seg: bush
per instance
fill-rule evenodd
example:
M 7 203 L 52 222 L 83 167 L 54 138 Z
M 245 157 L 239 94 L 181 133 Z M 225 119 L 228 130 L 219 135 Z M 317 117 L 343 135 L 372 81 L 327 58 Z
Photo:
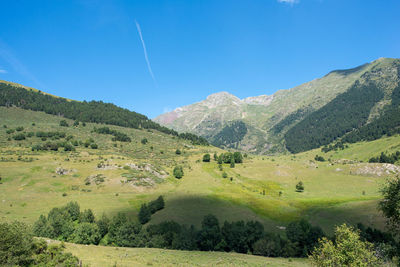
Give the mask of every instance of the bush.
M 143 138 L 141 141 L 141 143 L 145 145 L 145 144 L 149 143 L 148 142 L 147 138 Z
M 303 192 L 304 190 L 304 185 L 302 181 L 300 181 L 296 186 L 296 191 L 299 192 Z
M 19 132 L 24 130 L 24 127 L 20 126 L 18 127 L 16 127 L 16 131 L 20 131 Z
M 324 162 L 325 160 L 322 156 L 316 155 L 314 159 L 317 161 Z
M 64 147 L 64 151 L 75 151 L 75 148 L 70 144 L 65 144 Z
M 243 157 L 241 153 L 239 152 L 234 152 L 233 155 L 235 163 L 242 163 L 243 161 Z
M 59 123 L 60 126 L 65 127 L 69 127 L 69 125 L 66 120 L 61 120 Z
M 181 153 L 182 152 L 178 149 L 176 149 L 175 154 L 180 155 Z
M 311 261 L 317 266 L 382 266 L 383 263 L 375 256 L 375 252 L 371 243 L 362 241 L 360 238 L 359 233 L 354 229 L 343 224 L 343 225 L 337 227 L 335 231 L 335 243 L 334 243 L 326 238 L 322 238 L 319 242 L 319 246 L 315 248 L 310 257 Z
M 175 166 L 174 171 L 173 169 L 173 174 L 175 178 L 179 179 L 183 177 L 184 175 L 183 169 L 182 166 Z
M 210 153 L 209 155 L 208 153 L 204 155 L 203 158 L 203 162 L 210 162 L 211 156 L 210 158 Z
M 228 176 L 226 172 L 223 172 L 222 175 L 223 178 L 227 178 Z
M 17 134 L 14 136 L 13 137 L 14 140 L 19 141 L 27 139 L 26 138 L 24 133 L 20 133 L 18 134 Z
M 98 145 L 95 143 L 91 143 L 90 146 L 91 149 L 98 149 Z

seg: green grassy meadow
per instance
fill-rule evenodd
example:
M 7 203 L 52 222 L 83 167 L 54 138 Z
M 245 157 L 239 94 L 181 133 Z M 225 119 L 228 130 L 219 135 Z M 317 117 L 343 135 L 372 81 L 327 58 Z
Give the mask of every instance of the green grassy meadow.
M 133 141 L 129 143 L 113 142 L 110 135 L 94 134 L 91 129 L 102 126 L 90 123 L 73 127 L 73 121 L 67 120 L 69 127 L 61 127 L 58 122 L 64 118 L 41 113 L 13 108 L 0 107 L 0 174 L 2 178 L 0 186 L 0 221 L 20 220 L 31 224 L 42 214 L 46 214 L 50 209 L 64 205 L 70 201 L 77 201 L 82 209 L 91 208 L 98 217 L 102 214 L 112 215 L 122 211 L 133 217 L 136 215 L 141 204 L 163 195 L 166 202 L 165 208 L 153 215 L 150 224 L 170 220 L 183 224 L 199 226 L 203 217 L 212 212 L 220 221 L 257 220 L 264 225 L 267 231 L 280 233 L 283 226 L 296 219 L 305 218 L 313 224 L 321 226 L 326 233 L 332 234 L 334 226 L 344 222 L 354 224 L 360 222 L 383 230 L 385 222 L 376 207 L 380 197 L 380 189 L 387 179 L 397 174 L 389 173 L 380 176 L 356 173 L 358 169 L 364 166 L 370 157 L 379 155 L 383 151 L 393 152 L 400 148 L 400 136 L 394 136 L 371 142 L 353 144 L 343 150 L 322 153 L 319 149 L 295 155 L 269 156 L 248 155 L 242 164 L 236 164 L 235 168 L 230 168 L 228 164 L 223 164 L 223 171 L 219 170 L 218 164 L 213 160 L 208 164 L 201 161 L 203 153 L 222 153 L 220 148 L 195 146 L 186 141 L 155 131 L 139 130 L 113 126 L 108 127 L 126 133 Z M 94 266 L 107 266 L 116 263 L 120 266 L 160 265 L 214 265 L 241 266 L 245 263 L 252 266 L 301 266 L 307 264 L 302 259 L 291 263 L 286 259 L 274 259 L 230 253 L 217 253 L 174 251 L 154 249 L 126 249 L 107 247 L 83 246 L 68 244 L 67 249 Z M 74 152 L 31 151 L 32 145 L 44 142 L 34 136 L 21 141 L 7 140 L 14 134 L 7 134 L 6 130 L 24 126 L 24 133 L 42 131 L 62 131 L 80 142 L 92 137 L 100 148 L 94 149 L 78 146 Z M 167 174 L 162 178 L 125 167 L 129 164 L 139 164 L 149 163 L 155 170 Z M 172 168 L 178 164 L 184 167 L 184 177 L 178 180 L 172 176 Z M 86 184 L 87 177 L 104 176 L 104 182 Z M 295 191 L 295 186 L 300 180 L 304 183 L 305 191 L 301 193 Z M 330 161 L 320 162 L 313 160 L 317 153 Z M 57 168 L 68 169 L 68 174 L 62 175 L 56 173 Z M 133 178 L 136 183 L 127 182 L 127 177 Z M 140 143 L 143 138 L 149 139 L 147 144 Z M 228 178 L 221 177 L 223 172 L 227 172 Z M 176 155 L 175 150 L 180 149 L 182 154 Z M 357 161 L 349 165 L 349 160 Z
M 120 267 L 129 266 L 232 266 L 269 266 L 273 267 L 288 266 L 309 266 L 307 259 L 270 258 L 236 253 L 214 252 L 190 251 L 169 250 L 150 248 L 121 248 L 89 245 L 88 246 L 66 243 L 66 250 L 77 256 L 86 264 L 90 266 L 116 266 Z

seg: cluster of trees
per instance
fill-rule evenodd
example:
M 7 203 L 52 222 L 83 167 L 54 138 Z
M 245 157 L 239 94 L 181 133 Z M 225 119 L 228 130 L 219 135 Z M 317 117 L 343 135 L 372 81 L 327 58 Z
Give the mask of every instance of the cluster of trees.
M 242 121 L 235 121 L 226 126 L 219 132 L 213 137 L 211 143 L 216 146 L 221 147 L 223 146 L 228 147 L 233 147 L 239 143 L 243 139 L 247 132 L 247 128 L 246 124 Z
M 128 247 L 151 247 L 186 250 L 219 251 L 232 251 L 274 257 L 306 257 L 320 238 L 325 236 L 319 227 L 314 227 L 304 220 L 290 223 L 286 229 L 285 237 L 265 232 L 263 225 L 258 222 L 252 221 L 246 222 L 242 221 L 230 222 L 225 221 L 221 227 L 217 218 L 212 215 L 205 216 L 201 224 L 201 228 L 197 229 L 193 226 L 188 227 L 172 221 L 168 221 L 143 227 L 143 222 L 138 222 L 127 218 L 125 214 L 120 213 L 110 219 L 104 215 L 97 221 L 91 210 L 80 211 L 79 205 L 75 202 L 70 202 L 65 207 L 52 209 L 47 217 L 42 215 L 34 225 L 34 235 L 84 244 L 98 244 Z M 145 210 L 152 212 L 161 209 L 164 205 L 164 201 L 159 199 L 151 202 L 145 208 L 141 208 L 141 212 Z
M 42 138 L 43 141 L 47 140 L 44 138 L 61 139 L 66 137 L 66 132 L 52 131 L 46 132 L 42 131 L 38 131 L 37 133 L 36 131 L 36 137 L 41 138 Z
M 182 139 L 189 140 L 191 141 L 193 145 L 197 145 L 208 146 L 209 144 L 209 143 L 204 137 L 198 136 L 194 134 L 190 133 L 181 133 L 177 136 Z
M 370 158 L 369 161 L 371 163 L 389 163 L 393 164 L 400 159 L 400 151 L 396 151 L 396 152 L 389 155 L 389 154 L 387 155 L 386 153 L 382 152 L 380 156 Z
M 227 164 L 243 163 L 243 155 L 239 152 L 230 153 L 232 152 L 225 152 L 227 153 L 222 153 L 218 156 L 217 154 L 214 155 L 214 159 L 218 162 L 218 164 L 226 163 Z
M 20 126 L 19 126 L 14 129 L 7 129 L 6 132 L 7 134 L 11 134 L 15 132 L 15 131 L 20 132 L 24 130 L 24 127 Z M 7 128 L 7 126 L 5 125 L 3 125 L 3 128 Z
M 66 137 L 66 134 L 63 132 L 53 131 L 55 132 L 46 132 L 40 131 L 36 133 L 36 137 L 41 138 L 42 141 L 46 141 L 48 137 L 54 140 L 56 140 L 61 139 Z M 30 132 L 26 133 L 22 132 L 21 133 L 17 133 L 17 134 L 13 136 L 13 139 L 17 141 L 25 140 L 26 138 L 30 138 L 34 136 L 35 136 L 35 133 L 34 132 Z M 10 134 L 14 132 L 13 131 L 11 132 L 6 131 Z
M 95 142 L 93 138 L 90 138 L 84 141 L 72 140 L 74 136 L 68 136 L 65 141 L 59 142 L 48 142 L 40 144 L 35 144 L 31 146 L 32 151 L 58 151 L 60 147 L 61 149 L 62 147 L 64 151 L 76 151 L 75 147 L 79 146 L 79 145 L 83 146 L 87 148 L 96 149 L 98 149 L 98 145 Z M 42 137 L 42 140 L 46 141 L 45 137 Z M 57 137 L 53 136 L 53 139 L 58 139 Z
M 119 132 L 117 130 L 113 130 L 108 127 L 102 127 L 98 128 L 94 127 L 93 132 L 95 132 L 100 134 L 104 134 L 113 135 L 112 141 L 131 142 L 131 138 L 126 135 L 125 133 Z
M 331 150 L 337 151 L 338 149 L 343 150 L 349 146 L 344 144 L 340 141 L 339 141 L 337 142 L 333 145 L 332 144 L 326 145 L 325 146 L 321 148 L 321 152 L 328 153 L 326 152 L 333 151 Z
M 13 136 L 13 139 L 17 141 L 25 140 L 26 139 L 26 135 L 23 133 L 17 133 L 17 134 Z
M 372 107 L 383 98 L 383 93 L 373 81 L 366 81 L 363 85 L 357 81 L 347 92 L 339 95 L 329 103 L 318 110 L 313 112 L 286 132 L 285 137 L 287 149 L 291 152 L 296 153 L 312 149 L 329 144 L 336 139 L 343 136 L 355 129 L 361 128 L 366 122 L 369 116 Z
M 147 204 L 142 204 L 138 214 L 138 219 L 141 224 L 145 224 L 150 221 L 151 217 L 151 215 L 164 208 L 165 207 L 165 203 L 163 197 L 161 196 L 160 195 L 157 199 L 152 201 Z
M 316 155 L 314 159 L 317 161 L 324 162 L 325 160 L 325 158 L 321 156 L 317 155 Z
M 122 228 L 117 230 L 121 225 L 120 221 L 123 220 L 127 224 L 135 229 L 137 228 L 141 229 L 141 224 L 147 223 L 150 219 L 152 214 L 164 208 L 164 198 L 161 196 L 155 200 L 141 206 L 138 216 L 139 225 L 135 222 L 126 219 L 125 214 L 119 214 L 111 220 L 104 214 L 100 219 L 96 219 L 94 214 L 91 209 L 81 211 L 78 202 L 69 202 L 67 205 L 60 208 L 54 208 L 49 212 L 47 216 L 41 215 L 38 220 L 34 223 L 33 230 L 34 234 L 38 236 L 44 237 L 82 244 L 99 244 L 102 239 L 104 244 L 111 244 L 116 240 L 118 240 L 117 236 L 121 234 L 117 231 L 130 231 L 131 229 Z
M 66 120 L 61 120 L 59 123 L 60 126 L 65 127 L 69 127 L 69 125 Z
M 23 88 L 9 84 L 3 83 L 0 86 L 0 106 L 16 106 L 24 109 L 36 111 L 42 111 L 48 114 L 57 115 L 77 121 L 85 122 L 100 123 L 132 128 L 154 129 L 164 133 L 176 136 L 180 138 L 192 141 L 193 144 L 208 145 L 207 140 L 194 134 L 184 133 L 180 134 L 177 132 L 152 121 L 143 115 L 117 106 L 113 104 L 100 101 L 81 102 L 68 100 L 60 97 L 56 97 L 31 90 L 27 90 Z
M 58 148 L 63 148 L 64 151 L 75 151 L 75 147 L 71 143 L 64 141 L 66 142 L 47 142 L 43 144 L 36 144 L 31 147 L 31 150 L 34 151 L 57 151 L 60 149 Z
M 78 266 L 80 262 L 78 258 L 69 253 L 63 253 L 64 245 L 47 245 L 46 241 L 39 239 L 34 239 L 33 234 L 29 227 L 25 224 L 17 221 L 10 223 L 0 223 L 0 265 L 3 266 Z

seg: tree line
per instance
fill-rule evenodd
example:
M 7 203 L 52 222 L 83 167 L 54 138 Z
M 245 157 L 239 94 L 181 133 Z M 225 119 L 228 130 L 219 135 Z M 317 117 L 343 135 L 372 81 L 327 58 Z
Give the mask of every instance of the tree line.
M 172 221 L 166 221 L 161 223 L 144 226 L 150 219 L 151 214 L 164 207 L 164 202 L 160 198 L 147 204 L 142 204 L 137 221 L 129 218 L 122 212 L 111 218 L 104 215 L 97 219 L 91 210 L 80 211 L 80 206 L 75 202 L 70 202 L 64 207 L 52 209 L 47 216 L 41 215 L 34 224 L 33 231 L 35 235 L 81 244 L 96 244 L 127 247 L 151 247 L 184 250 L 223 251 L 233 251 L 239 253 L 251 253 L 257 255 L 273 257 L 306 257 L 318 241 L 324 234 L 319 227 L 312 226 L 305 220 L 290 223 L 286 229 L 284 236 L 276 234 L 265 232 L 262 224 L 256 221 L 248 221 L 224 222 L 221 227 L 217 218 L 213 215 L 205 215 L 202 221 L 200 229 L 190 226 L 182 225 Z
M 38 91 L 29 90 L 9 84 L 0 83 L 0 106 L 5 106 L 7 107 L 14 106 L 29 110 L 38 111 L 42 111 L 48 114 L 62 116 L 77 121 L 114 125 L 138 129 L 152 129 L 184 139 L 192 141 L 195 144 L 208 145 L 207 140 L 194 134 L 184 133 L 179 133 L 166 127 L 162 126 L 143 115 L 117 106 L 111 103 L 105 103 L 102 101 L 74 101 L 59 97 L 55 97 Z M 66 122 L 62 126 L 69 126 Z
M 111 129 L 108 127 L 102 127 L 98 128 L 94 127 L 93 132 L 101 134 L 113 135 L 112 141 L 131 142 L 131 138 L 129 137 L 124 133 L 120 132 L 116 130 Z
M 393 164 L 400 159 L 400 151 L 396 151 L 395 153 L 389 154 L 387 155 L 384 151 L 383 153 L 382 151 L 380 156 L 370 158 L 369 161 L 371 163 L 388 163 Z

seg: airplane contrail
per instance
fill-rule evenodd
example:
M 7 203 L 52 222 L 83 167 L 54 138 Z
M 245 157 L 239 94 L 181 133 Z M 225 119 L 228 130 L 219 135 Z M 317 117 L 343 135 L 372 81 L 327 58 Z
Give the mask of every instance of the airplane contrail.
M 151 66 L 148 56 L 146 46 L 143 38 L 141 29 L 139 24 L 135 19 L 135 23 L 140 37 L 144 52 L 145 59 L 146 61 L 149 72 L 152 77 L 153 80 L 156 86 L 157 86 L 157 82 L 156 80 L 153 72 Z

